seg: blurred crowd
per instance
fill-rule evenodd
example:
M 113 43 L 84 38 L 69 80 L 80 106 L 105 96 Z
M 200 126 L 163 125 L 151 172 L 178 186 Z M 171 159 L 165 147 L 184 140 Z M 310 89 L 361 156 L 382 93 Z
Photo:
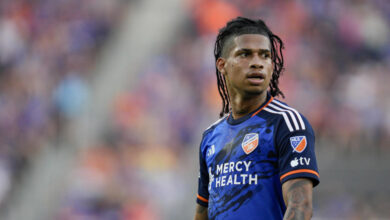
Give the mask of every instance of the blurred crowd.
M 280 86 L 286 97 L 282 100 L 292 105 L 308 118 L 316 133 L 319 148 L 330 148 L 339 152 L 364 151 L 390 152 L 390 88 L 387 84 L 390 80 L 390 4 L 385 0 L 350 0 L 288 1 L 254 0 L 243 1 L 235 0 L 193 0 L 188 3 L 188 17 L 169 50 L 154 56 L 145 68 L 140 72 L 137 85 L 120 94 L 114 101 L 111 122 L 92 148 L 86 149 L 80 154 L 78 167 L 72 174 L 72 181 L 63 205 L 58 214 L 58 219 L 131 219 L 144 220 L 167 219 L 183 219 L 171 213 L 193 212 L 190 210 L 180 210 L 182 203 L 196 204 L 189 186 L 196 186 L 196 168 L 191 168 L 188 161 L 197 160 L 196 154 L 188 155 L 197 151 L 202 131 L 217 119 L 222 105 L 217 89 L 213 52 L 214 43 L 217 31 L 229 20 L 239 15 L 264 19 L 274 33 L 282 38 L 285 44 L 285 71 L 281 78 Z M 71 0 L 44 1 L 2 0 L 0 8 L 0 202 L 16 174 L 35 153 L 56 137 L 64 121 L 72 119 L 88 96 L 88 80 L 100 47 L 120 19 L 120 10 L 125 2 L 119 0 L 91 2 Z M 388 213 L 389 201 L 382 198 L 370 198 L 371 203 L 362 203 L 361 198 L 340 194 L 340 198 L 332 198 L 324 202 L 318 213 L 325 216 L 331 212 L 335 217 L 342 215 L 344 219 L 366 219 L 379 216 L 375 204 L 381 203 L 379 213 Z M 344 204 L 343 209 L 328 201 L 340 201 Z
M 46 146 L 55 142 L 65 123 L 79 112 L 88 95 L 88 80 L 100 47 L 120 19 L 121 15 L 121 9 L 127 2 L 118 0 L 107 1 L 99 0 L 93 2 L 73 0 L 36 0 L 32 1 L 22 0 L 1 0 L 0 5 L 0 204 L 4 201 L 9 190 L 15 185 L 33 157 Z

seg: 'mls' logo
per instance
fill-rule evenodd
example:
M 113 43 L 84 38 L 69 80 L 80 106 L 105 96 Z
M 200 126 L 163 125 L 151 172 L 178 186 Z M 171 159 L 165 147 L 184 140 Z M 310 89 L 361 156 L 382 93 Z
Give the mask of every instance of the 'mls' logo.
M 292 149 L 293 147 L 293 152 L 302 153 L 305 149 L 307 145 L 306 136 L 293 136 L 295 137 L 290 137 L 290 142 Z

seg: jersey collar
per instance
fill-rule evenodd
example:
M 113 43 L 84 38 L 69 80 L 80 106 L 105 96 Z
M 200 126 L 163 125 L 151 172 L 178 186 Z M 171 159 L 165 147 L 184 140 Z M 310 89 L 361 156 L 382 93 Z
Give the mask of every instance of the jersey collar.
M 273 98 L 268 91 L 267 94 L 266 100 L 262 105 L 252 112 L 238 119 L 234 119 L 232 116 L 232 112 L 230 112 L 227 118 L 227 122 L 232 125 L 236 125 L 241 123 L 252 117 L 256 115 L 270 103 L 273 99 Z

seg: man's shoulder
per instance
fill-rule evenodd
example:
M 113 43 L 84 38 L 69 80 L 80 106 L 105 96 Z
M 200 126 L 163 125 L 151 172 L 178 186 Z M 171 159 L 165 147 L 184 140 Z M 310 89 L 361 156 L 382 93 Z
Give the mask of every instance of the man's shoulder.
M 206 144 L 210 139 L 212 135 L 214 130 L 226 120 L 227 116 L 226 114 L 225 116 L 224 116 L 213 123 L 205 129 L 202 135 L 202 139 L 201 141 L 200 148 L 202 152 L 205 150 Z
M 228 114 L 225 115 L 217 120 L 217 121 L 214 122 L 210 125 L 204 130 L 203 135 L 204 136 L 213 131 L 213 130 L 224 122 L 228 116 Z
M 281 126 L 286 128 L 289 132 L 292 132 L 302 130 L 306 130 L 310 125 L 306 118 L 299 111 L 285 103 L 277 99 L 273 99 L 263 110 L 267 113 L 268 117 L 272 117 L 280 119 L 279 122 L 281 122 Z

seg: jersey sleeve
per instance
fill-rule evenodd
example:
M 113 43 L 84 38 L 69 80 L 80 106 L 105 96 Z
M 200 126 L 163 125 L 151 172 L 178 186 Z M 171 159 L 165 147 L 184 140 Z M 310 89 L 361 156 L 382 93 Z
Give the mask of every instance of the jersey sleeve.
M 276 142 L 279 156 L 280 180 L 282 184 L 290 179 L 299 178 L 308 178 L 312 180 L 314 186 L 319 185 L 319 176 L 315 152 L 315 136 L 312 128 L 307 119 L 300 115 L 299 114 L 296 127 L 288 126 L 282 121 L 276 136 Z
M 197 198 L 196 200 L 198 204 L 203 206 L 208 208 L 209 191 L 208 192 L 209 177 L 207 169 L 207 165 L 205 160 L 205 156 L 202 151 L 203 147 L 203 138 L 202 137 L 202 141 L 200 146 L 199 155 L 199 159 L 200 167 L 198 181 L 198 193 Z

